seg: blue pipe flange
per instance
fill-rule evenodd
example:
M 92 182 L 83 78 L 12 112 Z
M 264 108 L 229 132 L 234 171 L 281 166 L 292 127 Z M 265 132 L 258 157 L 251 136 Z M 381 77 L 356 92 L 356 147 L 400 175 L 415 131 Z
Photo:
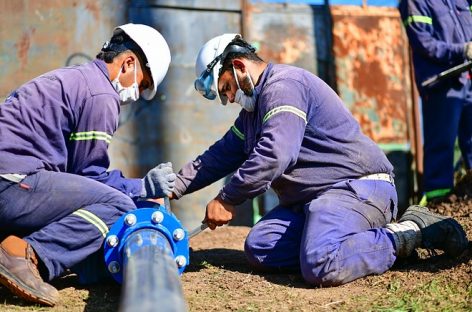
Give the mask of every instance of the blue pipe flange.
M 172 249 L 179 274 L 182 274 L 189 262 L 189 242 L 188 233 L 183 227 L 177 218 L 163 206 L 149 202 L 138 202 L 138 209 L 130 212 L 124 215 L 114 223 L 107 235 L 104 242 L 104 256 L 107 269 L 116 281 L 121 284 L 123 277 L 123 258 L 122 256 L 125 243 L 130 234 L 138 230 L 147 229 L 158 231 L 166 237 Z M 143 240 L 143 246 L 150 244 L 149 240 Z

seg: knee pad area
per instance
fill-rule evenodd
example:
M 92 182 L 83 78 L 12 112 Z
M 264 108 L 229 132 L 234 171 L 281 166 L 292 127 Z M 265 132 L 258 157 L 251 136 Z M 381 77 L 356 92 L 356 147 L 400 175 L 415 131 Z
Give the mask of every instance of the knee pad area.
M 255 268 L 259 268 L 260 269 L 264 267 L 263 263 L 264 255 L 266 255 L 265 248 L 260 246 L 257 242 L 260 242 L 249 235 L 248 236 L 245 241 L 244 248 L 244 252 L 249 263 L 249 264 Z
M 343 284 L 344 276 L 347 274 L 342 274 L 339 265 L 336 253 L 321 252 L 317 252 L 311 255 L 306 255 L 301 257 L 301 273 L 305 281 L 310 285 L 327 287 L 332 286 L 337 286 Z
M 297 249 L 294 253 L 289 252 L 290 249 L 282 248 L 278 248 L 274 245 L 259 239 L 251 239 L 249 236 L 245 243 L 244 249 L 246 257 L 250 265 L 255 269 L 266 272 L 289 270 L 292 271 L 294 270 L 299 271 L 299 254 Z

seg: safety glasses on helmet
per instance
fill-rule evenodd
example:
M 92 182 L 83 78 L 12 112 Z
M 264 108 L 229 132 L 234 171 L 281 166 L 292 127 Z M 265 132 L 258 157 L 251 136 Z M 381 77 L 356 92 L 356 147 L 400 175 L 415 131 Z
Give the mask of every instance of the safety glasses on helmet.
M 214 100 L 218 96 L 222 104 L 226 105 L 228 99 L 225 94 L 220 94 L 215 88 L 218 83 L 214 83 L 214 79 L 218 79 L 219 75 L 221 75 L 222 66 L 215 68 L 215 67 L 220 61 L 225 59 L 230 53 L 242 53 L 255 52 L 255 48 L 250 45 L 246 46 L 241 46 L 236 43 L 230 42 L 226 47 L 222 53 L 214 58 L 207 66 L 207 67 L 195 81 L 194 84 L 195 89 L 206 98 L 210 100 Z
M 216 91 L 212 89 L 213 83 L 213 78 L 212 71 L 215 66 L 221 59 L 221 55 L 218 55 L 213 61 L 208 64 L 206 69 L 202 73 L 194 82 L 194 86 L 196 90 L 206 98 L 210 100 L 214 100 L 217 96 Z
M 209 72 L 206 69 L 194 82 L 194 86 L 195 88 L 201 95 L 210 100 L 214 100 L 216 97 L 216 92 L 211 88 L 213 84 L 213 75 Z

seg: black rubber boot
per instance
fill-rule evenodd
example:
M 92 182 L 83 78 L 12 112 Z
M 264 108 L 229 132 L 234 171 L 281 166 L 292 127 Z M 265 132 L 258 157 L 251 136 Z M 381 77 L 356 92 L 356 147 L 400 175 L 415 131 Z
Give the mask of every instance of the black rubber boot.
M 450 217 L 442 216 L 429 211 L 426 207 L 418 206 L 414 205 L 407 208 L 405 212 L 398 222 L 409 221 L 415 222 L 420 228 L 422 237 L 421 244 L 421 248 L 443 250 L 447 255 L 455 257 L 459 255 L 467 249 L 468 245 L 468 240 L 465 232 L 462 227 L 457 221 Z

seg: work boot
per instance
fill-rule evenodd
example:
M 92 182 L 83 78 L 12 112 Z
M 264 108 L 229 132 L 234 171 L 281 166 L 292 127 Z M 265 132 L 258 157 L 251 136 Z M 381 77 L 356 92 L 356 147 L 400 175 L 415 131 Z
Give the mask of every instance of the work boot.
M 422 238 L 421 231 L 419 227 L 415 222 L 411 221 L 404 221 L 400 223 L 390 223 L 386 225 L 386 230 L 391 234 L 394 241 L 396 252 L 396 256 L 400 258 L 405 258 L 409 257 L 414 253 L 416 248 L 420 247 Z
M 15 294 L 28 301 L 50 306 L 54 306 L 58 299 L 58 291 L 52 286 L 44 282 L 41 277 L 38 270 L 38 261 L 32 247 L 25 241 L 20 238 L 13 236 L 9 236 L 0 243 L 0 283 L 2 284 Z
M 408 208 L 398 222 L 401 223 L 407 221 L 411 221 L 417 224 L 421 232 L 421 242 L 420 247 L 428 249 L 436 249 L 443 250 L 447 255 L 455 257 L 461 254 L 468 246 L 468 240 L 465 232 L 460 224 L 452 218 L 439 215 L 431 212 L 425 207 L 415 205 Z

